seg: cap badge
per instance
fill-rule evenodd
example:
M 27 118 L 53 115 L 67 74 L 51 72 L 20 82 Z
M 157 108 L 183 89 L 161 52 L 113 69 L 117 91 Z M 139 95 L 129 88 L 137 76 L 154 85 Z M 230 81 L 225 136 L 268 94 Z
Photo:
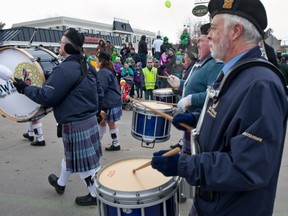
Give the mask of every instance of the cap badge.
M 224 9 L 231 9 L 234 2 L 234 0 L 224 0 L 224 3 L 222 7 Z

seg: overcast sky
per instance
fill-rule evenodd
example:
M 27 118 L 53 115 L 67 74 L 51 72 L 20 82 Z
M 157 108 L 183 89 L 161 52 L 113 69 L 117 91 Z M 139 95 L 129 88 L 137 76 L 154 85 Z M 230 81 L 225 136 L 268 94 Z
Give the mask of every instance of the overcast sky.
M 194 6 L 194 0 L 170 0 L 171 4 L 170 8 L 165 7 L 165 0 L 79 0 L 51 0 L 47 1 L 31 0 L 18 1 L 16 2 L 6 0 L 1 2 L 1 12 L 0 21 L 6 23 L 5 28 L 11 28 L 13 23 L 17 23 L 58 16 L 64 16 L 112 24 L 114 17 L 128 20 L 132 27 L 150 31 L 157 33 L 160 31 L 162 36 L 168 36 L 171 42 L 178 42 L 178 34 L 183 30 L 184 25 L 188 25 L 190 20 L 192 25 L 200 21 L 208 21 L 208 16 L 199 18 L 192 15 L 192 9 Z M 268 27 L 274 30 L 274 35 L 279 39 L 285 40 L 284 43 L 288 46 L 288 25 L 287 27 L 288 0 L 262 0 L 267 12 L 268 18 Z

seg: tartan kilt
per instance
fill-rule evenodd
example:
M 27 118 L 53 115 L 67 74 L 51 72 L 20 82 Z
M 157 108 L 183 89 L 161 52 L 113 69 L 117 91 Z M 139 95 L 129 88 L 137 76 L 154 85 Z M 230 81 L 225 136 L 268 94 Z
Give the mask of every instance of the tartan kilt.
M 122 106 L 118 106 L 120 107 L 116 107 L 108 108 L 106 111 L 106 123 L 112 122 L 116 122 L 116 121 L 120 120 L 120 119 L 122 115 Z
M 91 117 L 91 118 L 75 122 L 68 123 L 62 124 L 62 138 L 64 145 L 64 152 L 66 159 L 66 170 L 72 172 L 70 173 L 83 172 L 88 171 L 94 169 L 100 165 L 100 157 L 102 156 L 102 152 L 100 140 L 97 120 L 96 116 Z

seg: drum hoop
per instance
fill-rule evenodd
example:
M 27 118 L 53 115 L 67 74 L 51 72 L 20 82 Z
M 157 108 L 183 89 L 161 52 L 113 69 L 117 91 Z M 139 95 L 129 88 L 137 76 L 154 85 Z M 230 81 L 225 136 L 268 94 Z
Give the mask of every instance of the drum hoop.
M 153 101 L 155 102 L 151 102 L 149 103 L 157 104 L 158 108 L 155 108 L 158 110 L 162 112 L 168 113 L 173 112 L 173 106 L 168 105 L 158 104 L 157 101 Z M 147 108 L 140 105 L 136 103 L 132 103 L 132 107 L 133 111 L 140 110 L 144 112 L 145 113 L 149 113 L 149 114 L 151 113 L 156 116 L 160 116 L 156 114 L 152 111 Z M 162 105 L 162 108 L 159 109 L 159 107 L 161 107 Z M 163 106 L 167 107 L 168 108 L 164 108 Z M 146 103 L 144 102 L 143 102 L 141 103 Z M 139 113 L 141 113 L 140 111 Z
M 166 88 L 168 90 L 164 91 L 166 89 L 157 89 L 153 90 L 153 93 L 156 97 L 156 95 L 159 96 L 157 95 L 161 96 L 159 95 L 164 96 L 173 96 L 174 94 L 172 89 Z
M 0 52 L 4 51 L 5 50 L 15 50 L 20 52 L 27 56 L 35 66 L 40 78 L 44 83 L 45 79 L 44 73 L 41 66 L 38 62 L 34 60 L 34 61 L 31 59 L 35 58 L 28 52 L 24 50 L 25 48 L 21 49 L 23 48 L 12 47 L 8 46 L 3 46 L 5 47 L 0 47 Z M 20 118 L 16 118 L 6 113 L 0 108 L 0 113 L 2 116 L 2 117 L 15 121 L 20 122 L 24 122 L 29 121 L 35 117 L 38 112 L 39 114 L 39 111 L 41 107 L 39 104 L 38 111 L 31 116 L 29 117 L 18 119 Z
M 101 190 L 102 191 L 98 190 L 101 195 L 98 195 L 97 182 L 96 185 L 96 193 L 97 197 L 99 200 L 107 205 L 118 208 L 136 209 L 150 207 L 160 204 L 164 202 L 174 196 L 176 200 L 177 198 L 177 192 L 180 182 L 181 178 L 177 177 L 173 185 L 171 184 L 169 189 L 172 189 L 168 191 L 164 191 L 168 193 L 162 194 L 161 195 L 159 199 L 159 194 L 157 194 L 157 196 L 152 197 L 149 199 L 144 199 L 143 197 L 139 197 L 133 196 L 134 199 L 132 200 L 127 197 L 122 197 L 125 199 L 121 200 L 120 201 L 119 197 L 115 197 L 114 195 L 109 196 Z M 141 202 L 138 201 L 141 200 Z

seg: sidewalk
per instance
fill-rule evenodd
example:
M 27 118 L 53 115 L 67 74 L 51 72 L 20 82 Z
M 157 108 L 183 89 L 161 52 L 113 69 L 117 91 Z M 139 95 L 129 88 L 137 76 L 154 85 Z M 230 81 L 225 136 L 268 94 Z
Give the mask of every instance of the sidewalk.
M 56 123 L 54 119 L 53 113 L 51 113 L 42 120 L 46 147 L 34 147 L 27 141 L 22 138 L 22 134 L 27 131 L 28 123 L 17 123 L 0 117 L 1 130 L 0 143 L 0 160 L 1 166 L 0 171 L 1 175 L 0 180 L 0 203 L 1 215 L 10 216 L 67 216 L 65 215 L 74 216 L 98 216 L 95 207 L 80 207 L 73 203 L 76 196 L 87 194 L 87 190 L 77 174 L 71 175 L 64 194 L 59 196 L 52 187 L 48 183 L 47 178 L 50 173 L 54 173 L 59 176 L 60 168 L 60 163 L 63 156 L 63 149 L 61 140 L 56 137 Z M 132 111 L 127 111 L 123 110 L 123 116 L 121 120 L 118 124 L 120 136 L 121 147 L 121 151 L 113 152 L 109 152 L 103 151 L 103 156 L 101 160 L 102 165 L 128 158 L 147 157 L 151 157 L 154 151 L 162 149 L 168 149 L 171 144 L 177 143 L 182 134 L 171 125 L 171 137 L 168 141 L 161 143 L 156 143 L 154 148 L 145 148 L 141 147 L 141 142 L 132 137 L 131 133 Z M 288 216 L 288 170 L 288 148 L 286 147 L 284 151 L 282 166 L 275 206 L 274 216 Z M 181 215 L 187 216 L 191 206 L 191 199 L 179 204 Z M 102 143 L 103 150 L 112 141 L 107 133 Z

